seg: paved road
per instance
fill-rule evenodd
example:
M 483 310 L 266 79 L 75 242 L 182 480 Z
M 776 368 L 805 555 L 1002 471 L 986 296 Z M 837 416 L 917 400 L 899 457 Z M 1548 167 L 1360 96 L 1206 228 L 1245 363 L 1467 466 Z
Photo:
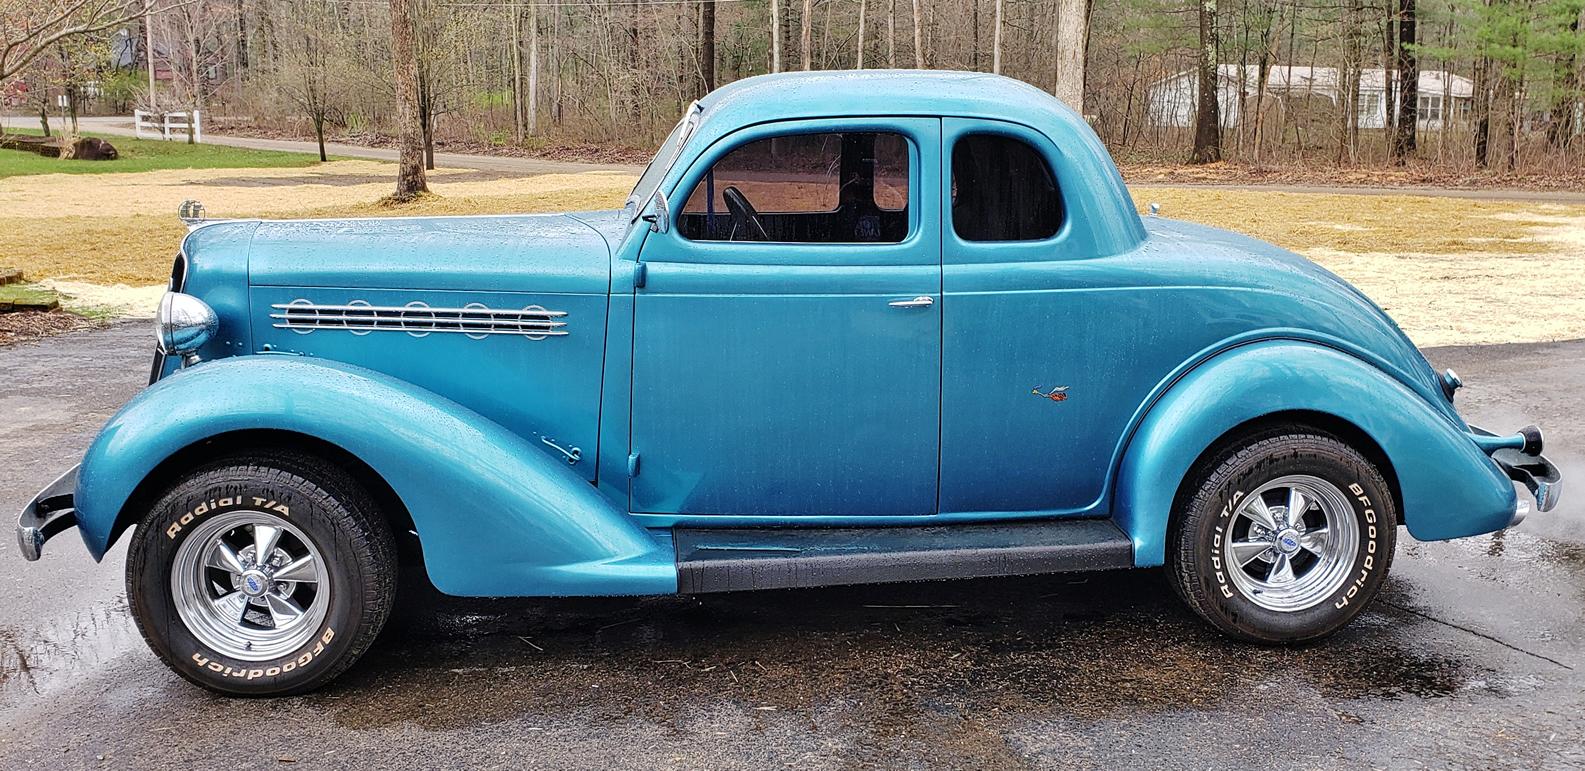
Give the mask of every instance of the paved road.
M 540 159 L 473 155 L 469 154 L 437 152 L 435 158 L 437 167 L 475 169 L 529 175 L 553 173 L 573 173 L 589 171 L 615 171 L 639 174 L 643 167 L 630 165 L 563 162 Z M 317 154 L 318 148 L 315 142 L 226 136 L 206 133 L 203 138 L 205 143 L 254 149 Z M 395 149 L 365 147 L 338 143 L 326 143 L 327 153 L 334 156 L 396 161 L 399 155 Z M 129 119 L 116 117 L 88 117 L 79 119 L 82 131 L 123 136 L 135 135 Z
M 410 581 L 391 626 L 364 662 L 320 694 L 277 700 L 226 700 L 197 690 L 164 669 L 144 647 L 127 617 L 121 581 L 124 544 L 97 567 L 69 537 L 52 543 L 43 562 L 24 564 L 7 540 L 0 549 L 0 767 L 278 767 L 284 758 L 304 767 L 974 767 L 1261 767 L 1374 766 L 1578 767 L 1585 763 L 1585 496 L 1576 490 L 1554 514 L 1534 516 L 1518 531 L 1449 543 L 1403 543 L 1382 601 L 1332 641 L 1295 649 L 1267 649 L 1227 643 L 1184 613 L 1156 572 L 794 591 L 698 598 L 483 601 L 446 600 Z M 140 322 L 0 352 L 0 511 L 11 512 L 76 458 L 100 423 L 139 387 L 149 352 L 148 330 Z M 1534 419 L 1549 428 L 1549 445 L 1576 481 L 1585 476 L 1585 426 L 1577 396 L 1585 387 L 1585 341 L 1557 344 L 1435 350 L 1432 361 L 1457 368 L 1470 384 L 1460 399 L 1469 417 L 1503 429 Z
M 1134 185 L 1152 185 L 1266 190 L 1274 192 L 1375 195 L 1419 195 L 1487 200 L 1506 200 L 1574 204 L 1585 203 L 1585 191 L 1549 191 L 1420 187 L 1373 187 L 1236 183 L 1232 184 L 1134 181 Z M 525 175 L 590 171 L 618 171 L 637 174 L 643 170 L 641 166 L 558 162 L 539 159 L 486 156 L 452 153 L 436 153 L 436 163 L 443 168 L 467 168 Z M 251 138 L 206 134 L 205 142 L 246 148 L 308 153 L 318 153 L 314 142 Z M 115 117 L 88 117 L 79 119 L 85 131 L 130 136 L 134 134 L 128 119 Z M 397 159 L 396 150 L 329 143 L 326 150 L 332 155 L 393 161 Z

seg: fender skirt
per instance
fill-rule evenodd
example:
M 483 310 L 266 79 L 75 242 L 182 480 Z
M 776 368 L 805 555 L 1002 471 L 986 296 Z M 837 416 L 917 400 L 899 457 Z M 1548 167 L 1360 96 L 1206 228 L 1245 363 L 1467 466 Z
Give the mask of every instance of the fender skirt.
M 1389 458 L 1403 497 L 1400 517 L 1415 539 L 1436 541 L 1502 530 L 1510 521 L 1518 498 L 1511 482 L 1465 432 L 1404 385 L 1359 359 L 1326 347 L 1288 341 L 1272 341 L 1238 347 L 1218 355 L 1187 372 L 1156 401 L 1131 437 L 1119 468 L 1115 511 L 1118 524 L 1134 541 L 1136 566 L 1162 565 L 1174 499 L 1190 468 L 1206 448 L 1238 425 L 1278 411 L 1304 411 L 1324 413 L 1352 424 L 1373 439 Z
M 111 419 L 84 456 L 75 497 L 79 527 L 89 551 L 99 560 L 132 521 L 119 515 L 134 490 L 159 463 L 188 446 L 228 432 L 261 429 L 296 432 L 329 442 L 356 456 L 382 476 L 406 506 L 417 529 L 430 579 L 444 593 L 468 596 L 634 595 L 676 592 L 677 580 L 673 552 L 566 466 L 508 430 L 462 406 L 400 380 L 362 368 L 330 361 L 283 355 L 255 355 L 216 360 L 174 374 L 145 390 Z

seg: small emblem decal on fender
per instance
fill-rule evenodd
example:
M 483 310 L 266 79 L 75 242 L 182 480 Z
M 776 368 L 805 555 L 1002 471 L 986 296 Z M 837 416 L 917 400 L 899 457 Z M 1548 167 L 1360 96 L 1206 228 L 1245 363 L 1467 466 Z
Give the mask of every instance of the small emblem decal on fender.
M 1053 388 L 1049 391 L 1043 391 L 1041 386 L 1037 386 L 1032 389 L 1031 394 L 1056 402 L 1066 401 L 1068 397 L 1067 393 L 1069 386 L 1058 386 Z

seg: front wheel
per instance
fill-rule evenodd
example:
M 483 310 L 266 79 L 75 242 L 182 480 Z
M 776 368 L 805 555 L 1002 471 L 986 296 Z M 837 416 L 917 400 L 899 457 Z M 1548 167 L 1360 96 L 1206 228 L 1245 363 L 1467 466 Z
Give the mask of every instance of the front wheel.
M 1391 491 L 1378 469 L 1357 451 L 1333 437 L 1292 428 L 1251 438 L 1194 469 L 1175 517 L 1174 541 L 1169 541 L 1169 573 L 1176 589 L 1192 609 L 1226 635 L 1265 644 L 1298 642 L 1330 635 L 1351 621 L 1377 593 L 1388 572 L 1394 551 L 1397 517 Z
M 315 689 L 352 665 L 369 646 L 385 622 L 393 600 L 397 563 L 393 538 L 368 495 L 342 470 L 306 455 L 268 454 L 218 462 L 176 482 L 141 521 L 128 556 L 128 602 L 141 632 L 157 655 L 178 674 L 205 688 L 231 695 L 287 695 Z

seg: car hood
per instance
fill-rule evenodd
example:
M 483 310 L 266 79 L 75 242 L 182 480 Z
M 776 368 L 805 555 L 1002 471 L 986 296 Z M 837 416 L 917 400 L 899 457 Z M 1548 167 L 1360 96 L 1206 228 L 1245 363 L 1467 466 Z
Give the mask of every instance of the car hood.
M 1343 343 L 1371 357 L 1453 420 L 1460 420 L 1441 392 L 1438 378 L 1428 361 L 1395 322 L 1373 301 L 1347 281 L 1302 256 L 1263 241 L 1213 227 L 1155 217 L 1145 217 L 1145 225 L 1149 236 L 1142 251 L 1158 258 L 1155 281 L 1211 286 L 1237 287 L 1289 297 L 1294 301 L 1285 305 L 1287 317 L 1268 319 L 1273 325 L 1308 330 Z
M 342 287 L 554 293 L 606 293 L 609 287 L 610 251 L 605 232 L 615 232 L 605 224 L 611 213 L 541 215 L 409 217 L 270 221 L 259 222 L 251 240 L 248 262 L 249 281 L 253 286 Z

